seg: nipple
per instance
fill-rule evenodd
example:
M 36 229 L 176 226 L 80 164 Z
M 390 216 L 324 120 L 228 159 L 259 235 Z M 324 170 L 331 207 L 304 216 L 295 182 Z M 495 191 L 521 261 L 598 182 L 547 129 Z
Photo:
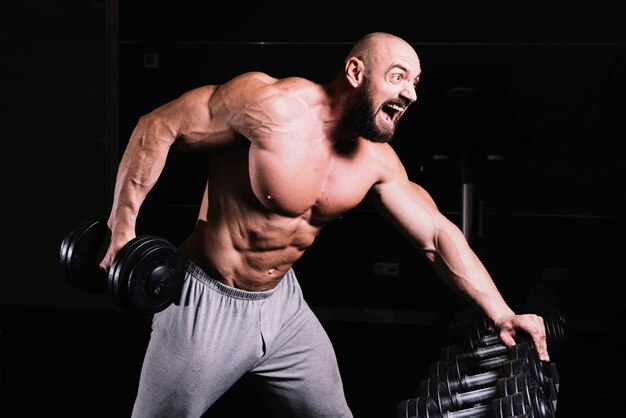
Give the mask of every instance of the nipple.
M 271 194 L 267 194 L 266 197 L 267 200 L 272 200 L 273 198 L 273 196 Z

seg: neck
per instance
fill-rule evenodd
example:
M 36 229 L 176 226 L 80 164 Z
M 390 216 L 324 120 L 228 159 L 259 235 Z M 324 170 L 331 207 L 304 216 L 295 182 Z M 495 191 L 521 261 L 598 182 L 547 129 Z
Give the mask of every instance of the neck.
M 324 86 L 328 99 L 327 111 L 323 119 L 329 130 L 330 135 L 337 148 L 342 148 L 358 140 L 359 136 L 352 121 L 351 109 L 354 101 L 352 88 L 346 84 L 345 80 L 341 76 L 337 76 L 332 82 L 325 85 Z

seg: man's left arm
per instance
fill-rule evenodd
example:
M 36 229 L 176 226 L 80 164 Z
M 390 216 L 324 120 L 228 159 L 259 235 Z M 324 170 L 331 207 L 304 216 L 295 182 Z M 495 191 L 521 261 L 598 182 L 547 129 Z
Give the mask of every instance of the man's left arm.
M 522 330 L 531 337 L 541 360 L 549 360 L 546 342 L 546 334 L 543 318 L 534 314 L 516 315 L 506 302 L 483 264 L 472 249 L 459 228 L 442 214 L 429 194 L 421 187 L 409 180 L 404 169 L 398 161 L 398 166 L 388 172 L 387 177 L 374 185 L 369 194 L 374 204 L 383 217 L 392 223 L 414 246 L 420 250 L 433 267 L 440 278 L 452 289 L 485 314 L 500 331 L 500 338 L 505 345 L 510 346 L 515 344 L 514 336 L 517 330 Z

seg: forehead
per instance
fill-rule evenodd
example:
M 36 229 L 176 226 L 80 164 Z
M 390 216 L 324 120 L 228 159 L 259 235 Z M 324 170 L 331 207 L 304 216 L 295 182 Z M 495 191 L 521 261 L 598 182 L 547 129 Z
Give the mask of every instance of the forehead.
M 416 52 L 411 46 L 403 42 L 391 40 L 385 43 L 380 47 L 375 55 L 377 64 L 380 70 L 386 73 L 396 70 L 402 70 L 408 72 L 410 78 L 417 78 L 421 72 L 420 62 Z

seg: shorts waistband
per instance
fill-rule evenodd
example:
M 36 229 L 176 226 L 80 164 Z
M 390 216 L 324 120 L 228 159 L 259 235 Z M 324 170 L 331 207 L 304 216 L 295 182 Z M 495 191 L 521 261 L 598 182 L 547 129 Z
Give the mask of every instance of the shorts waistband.
M 235 298 L 251 300 L 258 300 L 265 299 L 273 295 L 276 290 L 276 288 L 270 290 L 254 292 L 235 288 L 226 285 L 217 279 L 211 276 L 204 270 L 191 261 L 186 259 L 185 260 L 185 268 L 187 273 L 213 289 L 227 296 Z

